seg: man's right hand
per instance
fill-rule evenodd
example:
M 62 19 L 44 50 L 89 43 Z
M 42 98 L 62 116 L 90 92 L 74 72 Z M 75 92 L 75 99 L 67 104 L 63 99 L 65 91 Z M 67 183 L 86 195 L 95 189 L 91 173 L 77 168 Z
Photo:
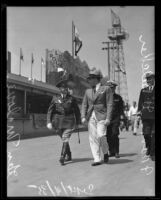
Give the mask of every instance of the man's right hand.
M 52 123 L 48 123 L 47 126 L 47 128 L 51 130 L 52 128 Z
M 81 120 L 83 124 L 87 121 L 86 120 L 85 118 L 81 118 L 83 119 Z

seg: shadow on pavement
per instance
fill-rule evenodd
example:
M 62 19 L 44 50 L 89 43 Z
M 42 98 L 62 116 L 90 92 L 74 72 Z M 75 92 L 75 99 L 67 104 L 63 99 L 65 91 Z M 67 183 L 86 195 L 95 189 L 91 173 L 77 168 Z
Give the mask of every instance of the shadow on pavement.
M 65 164 L 70 164 L 78 162 L 83 162 L 93 160 L 92 158 L 75 158 L 73 159 L 72 160 L 72 161 L 68 163 Z
M 133 162 L 133 160 L 125 159 L 117 158 L 119 159 L 109 159 L 108 165 L 109 164 L 119 164 L 126 163 Z
M 127 153 L 123 154 L 120 154 L 119 153 L 120 157 L 124 157 L 133 156 L 137 155 L 137 153 Z

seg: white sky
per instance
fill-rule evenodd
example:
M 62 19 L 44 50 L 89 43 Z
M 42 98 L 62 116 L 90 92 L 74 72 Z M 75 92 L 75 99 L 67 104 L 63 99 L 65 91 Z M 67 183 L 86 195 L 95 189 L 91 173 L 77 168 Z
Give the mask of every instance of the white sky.
M 101 6 L 97 7 L 93 6 L 87 7 L 81 7 L 7 7 L 7 50 L 11 51 L 12 55 L 12 62 L 11 69 L 12 73 L 19 74 L 19 56 L 20 48 L 22 48 L 24 59 L 22 63 L 21 73 L 23 76 L 30 77 L 31 69 L 31 53 L 34 53 L 33 77 L 39 81 L 41 78 L 41 57 L 45 58 L 45 49 L 58 49 L 62 52 L 66 50 L 72 53 L 72 19 L 79 31 L 80 36 L 83 42 L 83 45 L 78 55 L 82 61 L 84 60 L 88 63 L 89 67 L 95 67 L 101 70 L 105 76 L 108 72 L 107 65 L 107 52 L 101 49 L 106 46 L 102 44 L 103 41 L 107 41 L 107 29 L 111 27 L 111 9 L 120 17 L 122 26 L 126 29 L 130 36 L 128 40 L 123 43 L 127 76 L 128 90 L 130 103 L 134 100 L 138 101 L 139 94 L 142 84 L 142 58 L 141 51 L 143 43 L 139 42 L 139 38 L 142 34 L 142 39 L 145 43 L 144 48 L 146 47 L 146 51 L 142 52 L 145 56 L 150 53 L 154 53 L 154 6 L 128 6 L 124 7 L 114 6 Z M 150 70 L 154 71 L 154 60 L 152 60 L 147 62 Z M 45 81 L 45 69 L 43 69 L 43 81 Z

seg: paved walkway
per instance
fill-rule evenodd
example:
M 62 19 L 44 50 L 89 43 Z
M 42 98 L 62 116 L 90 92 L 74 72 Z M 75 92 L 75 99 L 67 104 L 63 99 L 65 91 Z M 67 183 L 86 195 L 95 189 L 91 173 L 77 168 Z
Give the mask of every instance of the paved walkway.
M 72 196 L 78 197 L 89 196 L 155 196 L 155 162 L 145 157 L 145 152 L 143 140 L 143 136 L 140 134 L 134 137 L 131 132 L 122 132 L 120 135 L 120 156 L 119 160 L 114 157 L 110 158 L 109 164 L 103 164 L 98 166 L 92 167 L 91 164 L 93 162 L 88 140 L 88 132 L 80 132 L 81 143 L 78 145 L 78 140 L 77 133 L 74 133 L 71 138 L 70 144 L 72 152 L 73 161 L 61 167 L 58 161 L 60 156 L 61 146 L 61 142 L 59 136 L 49 136 L 24 140 L 8 142 L 7 148 L 8 154 L 8 189 L 7 187 L 8 196 Z

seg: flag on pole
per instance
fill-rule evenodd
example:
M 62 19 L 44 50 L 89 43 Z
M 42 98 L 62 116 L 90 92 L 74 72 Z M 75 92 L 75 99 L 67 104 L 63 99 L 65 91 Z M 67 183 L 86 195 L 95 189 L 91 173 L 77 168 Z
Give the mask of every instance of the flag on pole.
M 31 59 L 31 63 L 33 64 L 34 63 L 34 59 L 33 54 L 32 52 Z
M 20 48 L 20 60 L 24 61 L 24 57 L 22 52 L 22 48 Z
M 121 21 L 118 15 L 115 14 L 113 10 L 111 10 L 112 22 L 112 26 L 115 25 L 121 25 Z
M 74 35 L 73 40 L 74 38 L 73 44 L 75 48 L 74 53 L 75 56 L 77 56 L 77 55 L 80 50 L 82 46 L 82 44 L 83 44 L 81 39 L 77 28 L 74 24 L 75 23 L 71 23 L 73 24 L 73 37 Z
M 44 60 L 41 56 L 41 64 L 43 65 L 44 64 Z

